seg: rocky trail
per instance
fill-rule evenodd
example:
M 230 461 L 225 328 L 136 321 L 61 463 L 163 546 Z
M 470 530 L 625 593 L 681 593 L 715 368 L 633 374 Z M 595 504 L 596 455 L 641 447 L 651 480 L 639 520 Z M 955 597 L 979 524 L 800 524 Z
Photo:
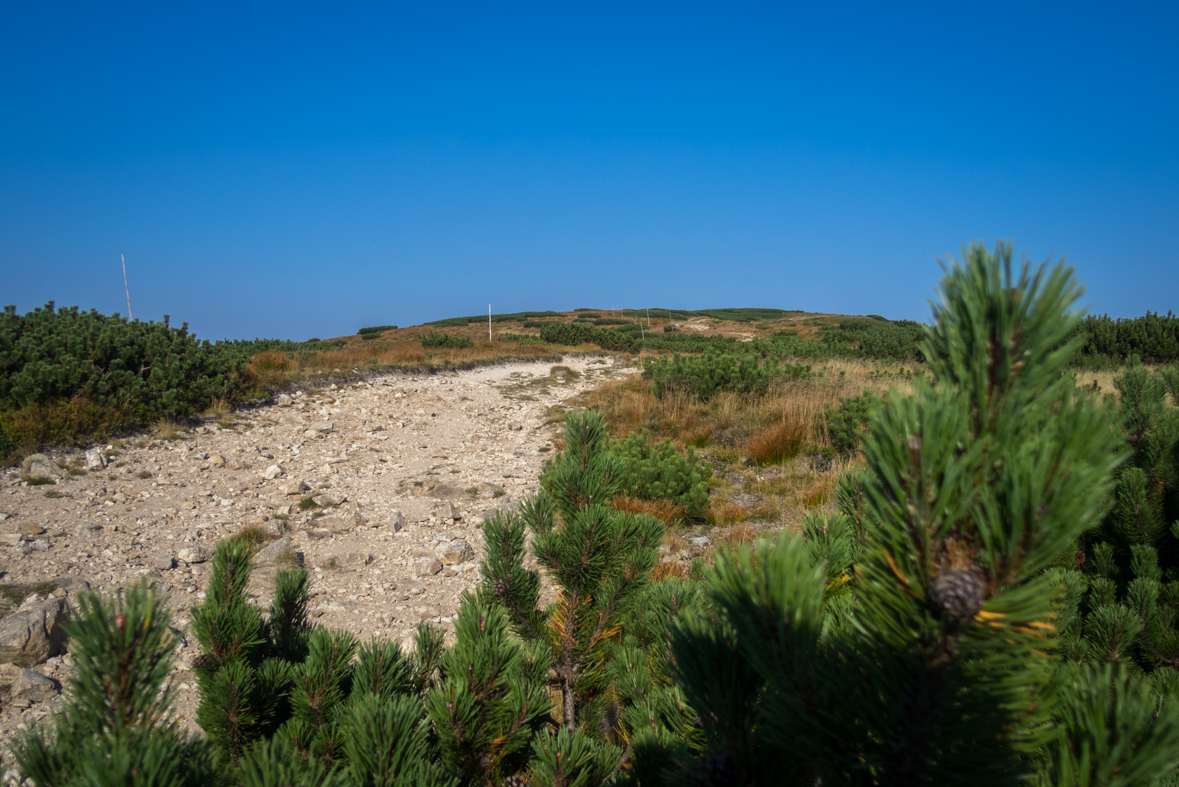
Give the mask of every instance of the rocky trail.
M 60 627 L 75 594 L 86 587 L 109 592 L 147 578 L 167 589 L 175 616 L 177 709 L 182 725 L 195 732 L 196 683 L 190 667 L 200 648 L 188 631 L 188 610 L 202 600 L 215 544 L 244 531 L 267 544 L 256 555 L 251 591 L 260 605 L 268 605 L 276 571 L 298 561 L 312 574 L 311 616 L 316 624 L 406 643 L 419 621 L 431 621 L 451 632 L 460 594 L 478 584 L 482 520 L 496 510 L 509 510 L 537 489 L 539 473 L 559 433 L 565 402 L 608 379 L 635 371 L 606 358 L 567 358 L 562 366 L 520 363 L 434 375 L 390 374 L 350 385 L 280 396 L 274 404 L 213 419 L 171 440 L 133 439 L 93 450 L 33 457 L 22 471 L 9 471 L 0 482 L 0 743 L 7 768 L 13 763 L 7 745 L 19 729 L 58 708 L 71 669 Z M 53 478 L 54 484 L 31 484 L 21 478 Z

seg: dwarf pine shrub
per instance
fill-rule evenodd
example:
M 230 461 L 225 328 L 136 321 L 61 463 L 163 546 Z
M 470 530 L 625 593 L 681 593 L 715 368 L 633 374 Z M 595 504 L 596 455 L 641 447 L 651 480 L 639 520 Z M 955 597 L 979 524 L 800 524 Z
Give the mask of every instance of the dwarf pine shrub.
M 612 450 L 621 463 L 622 475 L 621 494 L 646 500 L 669 500 L 685 508 L 688 517 L 701 518 L 708 507 L 708 482 L 712 475 L 712 465 L 699 460 L 691 446 L 683 452 L 677 450 L 670 441 L 652 442 L 648 431 L 634 432 L 616 443 Z
M 459 336 L 443 333 L 439 331 L 430 330 L 419 338 L 422 348 L 468 348 L 473 346 L 473 342 L 469 337 Z

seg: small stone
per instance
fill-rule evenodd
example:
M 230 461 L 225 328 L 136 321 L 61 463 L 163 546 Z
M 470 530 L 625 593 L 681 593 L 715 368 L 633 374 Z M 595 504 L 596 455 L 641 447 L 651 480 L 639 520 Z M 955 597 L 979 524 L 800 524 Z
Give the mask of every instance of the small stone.
M 153 568 L 160 571 L 171 570 L 174 566 L 175 562 L 171 555 L 163 554 L 158 556 L 153 560 L 152 565 Z
M 705 536 L 690 537 L 688 541 L 693 544 L 699 546 L 705 546 L 710 544 L 710 539 Z
M 225 458 L 220 455 L 214 455 L 210 456 L 209 461 L 211 465 L 218 466 L 225 466 L 226 462 Z
M 285 471 L 283 467 L 275 463 L 267 468 L 264 473 L 264 477 L 269 480 L 276 479 L 284 475 Z
M 290 516 L 292 512 L 292 506 L 288 504 L 284 504 L 276 509 L 276 513 L 282 516 Z
M 439 545 L 435 550 L 435 557 L 444 565 L 451 565 L 463 563 L 474 557 L 474 549 L 464 540 L 458 539 Z
M 329 556 L 328 561 L 329 565 L 334 564 L 338 568 L 358 568 L 366 566 L 372 563 L 374 558 L 370 553 L 364 552 L 350 552 L 348 553 L 340 553 Z
M 523 431 L 523 425 L 518 422 L 513 422 L 508 425 L 508 429 L 511 431 Z
M 67 591 L 60 587 L 53 589 L 50 595 L 57 598 L 62 598 L 67 596 Z
M 400 510 L 395 510 L 391 512 L 389 519 L 389 525 L 393 532 L 399 532 L 404 529 L 406 520 L 403 514 Z
M 442 568 L 442 564 L 435 558 L 426 556 L 420 559 L 415 567 L 415 574 L 419 576 L 432 576 L 438 573 Z
M 20 533 L 4 533 L 0 535 L 0 543 L 9 546 L 16 546 L 20 544 L 22 540 L 22 537 Z
M 284 485 L 282 490 L 282 494 L 289 495 L 298 495 L 309 489 L 308 485 L 301 479 L 293 480 Z
M 107 458 L 104 452 L 101 448 L 93 448 L 85 451 L 85 459 L 87 470 L 99 470 L 107 466 Z
M 58 684 L 51 679 L 31 669 L 22 668 L 11 685 L 9 695 L 12 700 L 25 700 L 33 702 L 42 702 L 52 699 L 58 692 Z
M 455 510 L 453 504 L 449 501 L 445 501 L 438 511 L 437 516 L 442 519 L 455 519 Z
M 316 422 L 311 424 L 308 432 L 326 434 L 334 431 L 334 424 L 329 421 L 323 421 L 321 422 Z
M 103 528 L 101 525 L 91 523 L 80 525 L 75 531 L 78 536 L 84 538 L 91 538 L 98 534 Z
M 352 531 L 364 526 L 368 523 L 365 517 L 358 512 L 345 512 L 334 518 L 331 523 L 339 530 L 345 530 Z
M 22 535 L 29 536 L 34 536 L 42 534 L 46 532 L 44 528 L 37 524 L 31 523 L 20 524 L 19 531 Z
M 437 606 L 427 605 L 423 605 L 416 608 L 415 612 L 420 620 L 426 620 L 435 619 L 441 616 L 441 610 Z
M 197 564 L 206 562 L 209 558 L 209 554 L 206 549 L 198 545 L 180 550 L 177 555 L 178 559 L 189 564 Z

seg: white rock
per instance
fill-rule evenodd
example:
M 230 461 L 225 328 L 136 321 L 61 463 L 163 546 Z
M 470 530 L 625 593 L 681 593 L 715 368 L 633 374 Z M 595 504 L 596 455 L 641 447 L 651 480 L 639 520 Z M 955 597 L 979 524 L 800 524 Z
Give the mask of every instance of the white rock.
M 405 526 L 405 518 L 403 514 L 400 510 L 395 510 L 390 514 L 389 521 L 389 525 L 393 532 L 400 532 Z
M 420 559 L 415 566 L 415 574 L 419 576 L 431 576 L 436 574 L 442 569 L 442 565 L 436 558 L 427 556 Z
M 278 464 L 274 464 L 267 468 L 264 473 L 264 477 L 269 480 L 277 479 L 278 478 L 285 474 L 284 468 Z
M 314 422 L 310 425 L 309 432 L 326 434 L 334 431 L 334 424 L 329 421 Z
M 474 557 L 474 549 L 464 540 L 458 539 L 439 545 L 435 550 L 435 555 L 440 562 L 444 565 L 451 565 L 463 563 Z
M 107 459 L 104 451 L 100 448 L 93 448 L 85 451 L 85 457 L 86 465 L 88 470 L 99 470 L 107 466 Z
M 205 563 L 209 558 L 209 554 L 207 550 L 198 545 L 193 547 L 182 549 L 177 553 L 178 559 L 190 564 Z

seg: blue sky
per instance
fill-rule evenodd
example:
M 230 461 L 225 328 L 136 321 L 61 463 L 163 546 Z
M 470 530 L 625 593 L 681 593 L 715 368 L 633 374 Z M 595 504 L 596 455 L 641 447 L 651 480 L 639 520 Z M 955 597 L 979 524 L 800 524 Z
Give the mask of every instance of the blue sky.
M 974 239 L 1010 238 L 1034 260 L 1064 254 L 1087 283 L 1090 309 L 1123 317 L 1179 307 L 1179 6 L 1173 3 L 1039 3 L 391 4 L 47 3 L 6 3 L 0 11 L 0 297 L 23 312 L 47 301 L 126 313 L 118 253 L 126 252 L 135 316 L 186 321 L 202 338 L 333 336 L 373 324 L 413 324 L 449 316 L 531 309 L 764 306 L 924 319 L 939 272 L 935 259 Z

